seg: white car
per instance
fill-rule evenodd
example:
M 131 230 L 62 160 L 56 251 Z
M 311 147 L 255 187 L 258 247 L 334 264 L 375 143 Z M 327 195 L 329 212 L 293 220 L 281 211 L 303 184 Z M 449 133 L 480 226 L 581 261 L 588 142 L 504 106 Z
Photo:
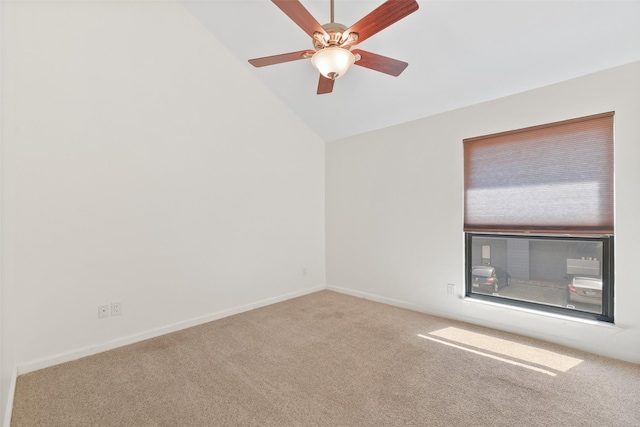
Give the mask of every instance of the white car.
M 568 287 L 568 302 L 575 302 L 599 305 L 602 305 L 602 280 L 600 279 L 588 277 L 574 277 Z

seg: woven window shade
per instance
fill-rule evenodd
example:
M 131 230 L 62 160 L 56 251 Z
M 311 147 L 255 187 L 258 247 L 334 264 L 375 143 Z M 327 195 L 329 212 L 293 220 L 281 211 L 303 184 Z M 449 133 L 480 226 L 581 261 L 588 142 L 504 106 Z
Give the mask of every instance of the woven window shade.
M 613 234 L 613 112 L 464 140 L 465 188 L 465 203 L 464 230 L 480 232 L 524 232 L 578 234 Z

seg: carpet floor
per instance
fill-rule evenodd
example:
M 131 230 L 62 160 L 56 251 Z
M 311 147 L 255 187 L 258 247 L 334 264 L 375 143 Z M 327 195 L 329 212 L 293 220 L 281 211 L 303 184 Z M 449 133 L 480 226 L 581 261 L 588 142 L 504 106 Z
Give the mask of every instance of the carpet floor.
M 528 338 L 398 308 L 329 291 L 322 291 L 20 376 L 17 382 L 11 426 L 442 426 L 640 426 L 640 365 L 627 363 Z

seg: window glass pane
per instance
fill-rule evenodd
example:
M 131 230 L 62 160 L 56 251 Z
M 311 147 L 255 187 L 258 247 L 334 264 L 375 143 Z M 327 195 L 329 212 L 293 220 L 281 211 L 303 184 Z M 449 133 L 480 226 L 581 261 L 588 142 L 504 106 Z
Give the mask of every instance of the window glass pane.
M 602 315 L 605 304 L 608 300 L 603 298 L 603 270 L 608 271 L 604 246 L 604 238 L 567 238 L 472 235 L 467 264 L 470 270 L 469 274 L 468 293 L 478 295 L 488 295 L 515 301 L 519 301 Z M 486 258 L 486 246 L 490 247 L 490 258 Z

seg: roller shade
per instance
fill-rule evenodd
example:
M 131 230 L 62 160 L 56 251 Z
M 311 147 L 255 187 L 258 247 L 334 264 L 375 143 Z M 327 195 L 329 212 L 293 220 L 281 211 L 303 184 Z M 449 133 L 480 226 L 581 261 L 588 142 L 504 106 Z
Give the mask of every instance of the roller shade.
M 583 234 L 613 234 L 613 112 L 464 140 L 465 198 L 464 230 L 478 232 L 521 232 Z

